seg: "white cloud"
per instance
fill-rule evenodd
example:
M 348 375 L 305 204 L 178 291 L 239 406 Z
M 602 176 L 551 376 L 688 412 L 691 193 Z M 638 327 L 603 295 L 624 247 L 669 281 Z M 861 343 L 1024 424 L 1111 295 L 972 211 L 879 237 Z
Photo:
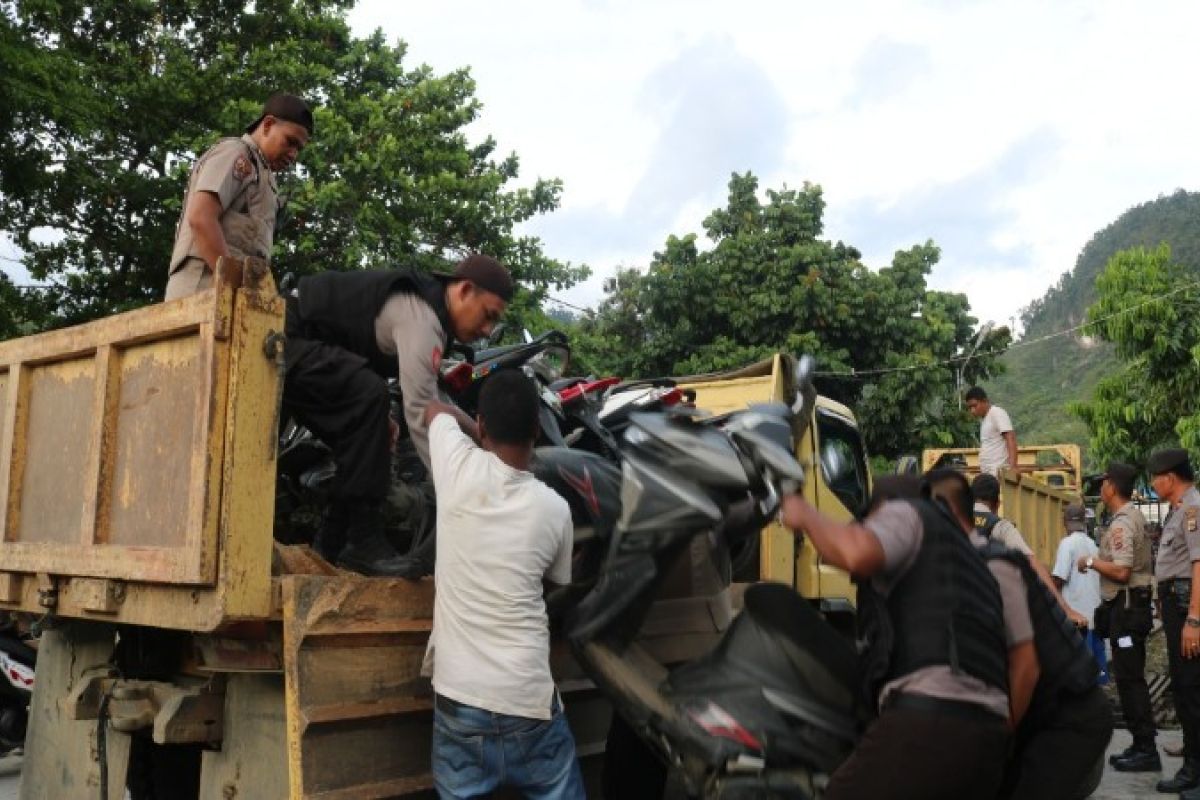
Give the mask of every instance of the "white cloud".
M 729 171 L 754 169 L 763 187 L 819 182 L 827 192 L 827 234 L 859 246 L 872 266 L 883 266 L 894 250 L 932 237 L 944 250 L 933 285 L 967 292 L 978 317 L 1005 322 L 1067 271 L 1089 237 L 1129 207 L 1179 187 L 1196 189 L 1200 152 L 1195 143 L 1200 113 L 1190 101 L 1193 32 L 1200 28 L 1200 4 L 1009 0 L 995 2 L 725 3 L 714 0 L 525 0 L 503 4 L 469 0 L 424 4 L 361 0 L 350 20 L 360 34 L 377 27 L 409 44 L 411 64 L 428 63 L 440 72 L 469 65 L 486 108 L 473 133 L 496 136 L 502 151 L 517 150 L 524 177 L 561 176 L 566 185 L 562 211 L 531 224 L 551 255 L 590 263 L 601 277 L 620 264 L 644 264 L 670 233 L 699 232 L 702 217 L 723 195 Z M 565 295 L 568 300 L 594 302 L 600 295 L 600 278 Z

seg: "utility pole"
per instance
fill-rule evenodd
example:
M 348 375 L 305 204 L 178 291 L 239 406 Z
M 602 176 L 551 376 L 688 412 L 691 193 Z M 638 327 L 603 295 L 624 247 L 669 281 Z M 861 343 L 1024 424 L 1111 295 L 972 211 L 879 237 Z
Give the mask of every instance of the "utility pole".
M 956 392 L 960 411 L 963 407 L 963 377 L 966 365 L 974 355 L 977 350 L 993 329 L 995 324 L 994 321 L 988 320 L 979 330 L 966 356 L 958 365 L 956 383 Z

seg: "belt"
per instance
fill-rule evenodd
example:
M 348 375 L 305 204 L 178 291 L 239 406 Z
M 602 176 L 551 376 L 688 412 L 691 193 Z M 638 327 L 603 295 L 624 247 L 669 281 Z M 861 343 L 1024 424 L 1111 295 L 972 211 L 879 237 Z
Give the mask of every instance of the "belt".
M 896 692 L 890 695 L 883 706 L 883 710 L 899 709 L 925 712 L 933 714 L 944 715 L 989 722 L 1003 722 L 1004 718 L 976 703 L 938 698 L 920 694 Z
M 452 718 L 459 718 L 465 709 L 473 707 L 437 693 L 434 693 L 434 705 L 437 711 Z M 552 699 L 551 710 L 552 717 L 561 711 L 561 703 L 559 693 L 556 686 Z M 477 709 L 486 712 L 486 709 Z

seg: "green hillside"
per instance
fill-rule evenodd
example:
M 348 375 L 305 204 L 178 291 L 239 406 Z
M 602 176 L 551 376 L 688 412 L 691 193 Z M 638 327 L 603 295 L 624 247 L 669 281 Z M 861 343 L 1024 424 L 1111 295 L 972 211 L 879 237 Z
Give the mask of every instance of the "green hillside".
M 1200 194 L 1181 190 L 1130 209 L 1094 236 L 1082 250 L 1072 271 L 1063 274 L 1057 285 L 1023 311 L 1024 343 L 1051 333 L 1083 323 L 1087 308 L 1095 299 L 1094 281 L 1115 251 L 1141 246 L 1152 247 L 1164 242 L 1170 245 L 1174 259 L 1200 273 Z M 1102 375 L 1114 362 L 1110 346 L 1068 335 L 1025 347 L 1017 346 L 1002 358 L 1008 372 L 988 384 L 989 395 L 1010 413 L 1021 441 L 1029 444 L 1065 442 L 1088 443 L 1085 426 L 1066 411 L 1067 403 L 1086 398 Z

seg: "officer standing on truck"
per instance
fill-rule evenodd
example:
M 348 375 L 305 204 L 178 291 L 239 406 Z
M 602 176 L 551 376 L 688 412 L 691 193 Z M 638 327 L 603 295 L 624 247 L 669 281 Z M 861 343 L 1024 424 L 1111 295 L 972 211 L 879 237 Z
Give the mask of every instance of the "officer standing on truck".
M 436 397 L 441 357 L 453 339 L 468 343 L 489 334 L 506 308 L 514 289 L 510 273 L 494 258 L 477 254 L 460 261 L 452 275 L 433 275 L 412 268 L 321 273 L 302 278 L 287 304 L 283 408 L 332 448 L 337 471 L 333 497 L 315 547 L 328 559 L 363 574 L 419 578 L 428 566 L 400 556 L 385 537 L 382 507 L 391 479 L 391 447 L 398 430 L 391 420 L 387 378 L 398 377 L 409 434 L 422 461 L 429 467 L 428 429 L 424 416 L 425 406 Z
M 1102 535 L 1096 557 L 1080 556 L 1076 564 L 1080 572 L 1095 571 L 1100 575 L 1102 605 L 1096 611 L 1096 629 L 1108 638 L 1112 654 L 1112 665 L 1124 718 L 1132 737 L 1132 744 L 1122 753 L 1109 758 L 1112 766 L 1119 771 L 1160 771 L 1161 761 L 1155 744 L 1156 730 L 1145 672 L 1146 640 L 1152 628 L 1152 563 L 1145 518 L 1132 500 L 1138 470 L 1127 463 L 1111 462 L 1104 474 L 1100 489 L 1101 500 L 1112 516 L 1109 525 Z M 1173 780 L 1159 782 L 1159 791 L 1177 792 L 1195 785 L 1197 764 L 1187 760 Z
M 278 92 L 269 97 L 259 118 L 247 127 L 243 136 L 223 138 L 203 154 L 193 167 L 176 232 L 164 300 L 176 299 L 211 287 L 218 257 L 229 256 L 269 259 L 280 205 L 274 173 L 288 169 L 296 160 L 314 131 L 313 116 L 303 98 Z
M 830 777 L 825 800 L 914 797 L 951 800 L 994 796 L 1001 781 L 1008 742 L 1007 652 L 1002 602 L 996 582 L 944 503 L 897 492 L 898 499 L 880 503 L 860 522 L 846 524 L 826 517 L 796 493 L 783 498 L 779 519 L 790 529 L 805 533 L 825 562 L 849 571 L 858 582 L 858 620 L 869 646 L 862 660 L 864 699 L 878 714 L 851 755 Z
M 1152 487 L 1156 494 L 1171 505 L 1171 511 L 1164 523 L 1155 570 L 1167 646 L 1172 688 L 1178 717 L 1183 731 L 1185 767 L 1200 761 L 1200 494 L 1194 485 L 1195 474 L 1186 449 L 1165 449 L 1152 454 L 1146 463 Z M 1200 787 L 1194 786 L 1179 795 L 1187 800 L 1200 800 Z

